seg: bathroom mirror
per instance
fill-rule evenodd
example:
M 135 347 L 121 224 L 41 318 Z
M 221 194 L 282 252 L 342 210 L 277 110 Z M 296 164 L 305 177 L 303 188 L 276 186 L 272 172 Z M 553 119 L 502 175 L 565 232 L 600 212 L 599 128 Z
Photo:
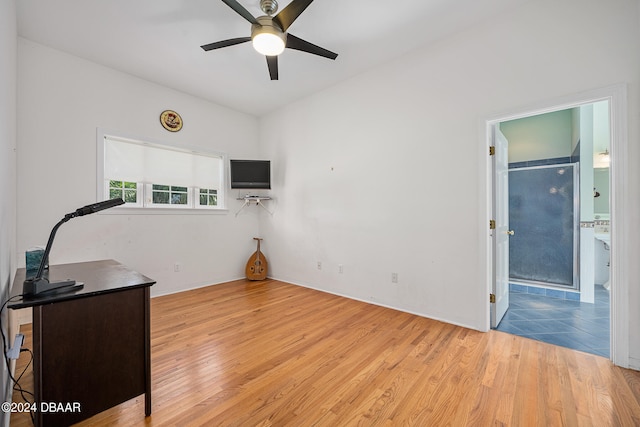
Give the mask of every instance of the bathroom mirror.
M 608 220 L 610 215 L 609 198 L 609 168 L 594 168 L 594 194 L 599 193 L 599 196 L 594 198 L 594 218 L 597 220 Z

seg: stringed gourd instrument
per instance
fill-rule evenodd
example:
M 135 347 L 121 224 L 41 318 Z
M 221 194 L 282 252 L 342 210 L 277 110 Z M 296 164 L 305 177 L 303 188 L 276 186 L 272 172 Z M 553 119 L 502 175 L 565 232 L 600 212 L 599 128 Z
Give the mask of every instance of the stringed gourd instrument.
M 260 244 L 261 238 L 254 238 L 257 242 L 257 249 L 251 256 L 247 262 L 245 270 L 246 276 L 248 280 L 264 280 L 266 277 L 268 268 L 268 264 L 266 259 L 264 255 L 260 249 Z

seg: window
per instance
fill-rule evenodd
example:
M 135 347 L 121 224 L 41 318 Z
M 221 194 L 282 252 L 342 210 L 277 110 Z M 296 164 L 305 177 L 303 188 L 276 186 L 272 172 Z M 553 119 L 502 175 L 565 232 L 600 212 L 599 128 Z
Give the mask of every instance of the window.
M 217 196 L 217 190 L 213 189 L 200 189 L 200 197 L 199 204 L 202 206 L 217 206 L 218 201 Z
M 109 199 L 117 198 L 121 198 L 127 203 L 137 203 L 138 197 L 138 190 L 137 183 L 124 181 L 109 180 Z
M 152 184 L 152 204 L 188 205 L 188 191 L 187 187 L 183 187 L 166 185 L 162 185 Z
M 124 207 L 180 209 L 202 209 L 219 210 L 224 209 L 223 203 L 225 154 L 191 150 L 112 135 L 98 132 L 98 200 L 121 197 L 125 202 Z

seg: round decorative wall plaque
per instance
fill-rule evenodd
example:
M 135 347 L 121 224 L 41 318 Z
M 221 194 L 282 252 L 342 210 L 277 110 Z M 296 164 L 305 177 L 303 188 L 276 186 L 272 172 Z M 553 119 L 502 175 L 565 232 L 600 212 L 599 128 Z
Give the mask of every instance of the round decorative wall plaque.
M 161 113 L 160 117 L 160 121 L 163 127 L 167 130 L 172 132 L 176 132 L 182 129 L 183 123 L 181 116 L 177 112 L 170 110 L 166 110 Z

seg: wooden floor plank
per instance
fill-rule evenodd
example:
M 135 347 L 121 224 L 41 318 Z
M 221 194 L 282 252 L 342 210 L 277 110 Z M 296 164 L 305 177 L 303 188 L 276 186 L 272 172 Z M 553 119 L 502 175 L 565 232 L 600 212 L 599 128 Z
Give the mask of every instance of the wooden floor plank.
M 240 426 L 386 426 L 409 425 L 502 426 L 557 425 L 640 426 L 640 372 L 615 367 L 607 359 L 499 332 L 484 333 L 272 280 L 253 282 L 242 280 L 151 299 L 152 416 L 144 418 L 144 397 L 138 397 L 95 416 L 79 425 L 94 426 L 180 426 L 203 425 Z M 28 414 L 12 414 L 11 426 L 32 425 Z M 30 368 L 20 382 L 26 389 L 34 389 Z M 26 366 L 28 353 L 22 353 L 17 365 L 18 372 Z M 23 327 L 27 346 L 31 346 L 31 328 Z M 22 399 L 14 392 L 14 402 Z

